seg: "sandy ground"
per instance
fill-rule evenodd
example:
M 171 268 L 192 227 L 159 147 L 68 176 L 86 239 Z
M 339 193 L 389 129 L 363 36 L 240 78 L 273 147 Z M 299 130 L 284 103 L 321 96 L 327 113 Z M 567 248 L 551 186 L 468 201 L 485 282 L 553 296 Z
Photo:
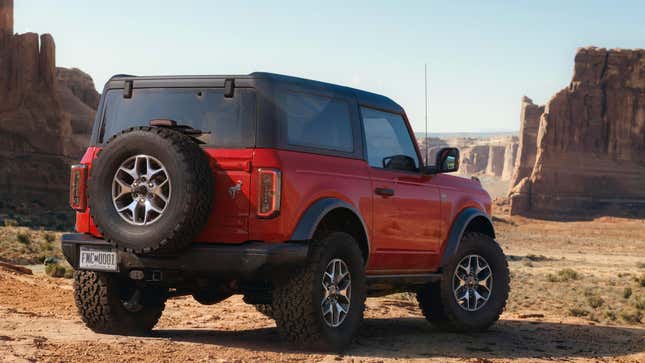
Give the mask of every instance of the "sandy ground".
M 638 315 L 638 302 L 645 298 L 645 288 L 637 280 L 645 270 L 645 221 L 606 218 L 587 222 L 542 222 L 520 219 L 497 221 L 498 237 L 510 259 L 512 290 L 508 307 L 501 320 L 489 332 L 478 334 L 460 334 L 444 333 L 432 327 L 421 316 L 414 300 L 405 294 L 368 300 L 366 319 L 356 342 L 342 355 L 296 350 L 283 343 L 278 336 L 274 323 L 244 303 L 236 296 L 214 306 L 201 306 L 189 297 L 171 299 L 161 320 L 150 337 L 127 337 L 96 334 L 85 328 L 75 312 L 70 280 L 50 278 L 41 274 L 22 275 L 0 270 L 0 361 L 35 361 L 70 362 L 105 361 L 133 362 L 188 361 L 408 361 L 479 362 L 592 361 L 645 362 L 645 318 Z M 558 281 L 558 270 L 572 268 L 577 274 L 575 279 Z M 624 297 L 625 288 L 632 289 L 629 298 Z M 591 296 L 601 299 L 591 305 Z

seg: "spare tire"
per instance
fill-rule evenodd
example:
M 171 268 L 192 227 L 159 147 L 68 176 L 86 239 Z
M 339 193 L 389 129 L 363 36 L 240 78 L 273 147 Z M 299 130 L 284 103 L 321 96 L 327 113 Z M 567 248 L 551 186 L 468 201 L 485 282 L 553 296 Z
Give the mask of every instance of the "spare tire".
M 161 254 L 176 252 L 188 246 L 205 224 L 212 210 L 214 184 L 208 156 L 191 137 L 168 128 L 152 127 L 140 127 L 126 130 L 113 137 L 99 153 L 92 166 L 88 183 L 88 203 L 94 223 L 104 238 L 119 249 L 140 254 L 153 252 Z

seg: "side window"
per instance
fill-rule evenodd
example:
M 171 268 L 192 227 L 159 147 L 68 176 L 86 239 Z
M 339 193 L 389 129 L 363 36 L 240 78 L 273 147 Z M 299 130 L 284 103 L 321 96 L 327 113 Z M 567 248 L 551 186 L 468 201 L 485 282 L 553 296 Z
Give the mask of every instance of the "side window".
M 280 98 L 280 107 L 284 114 L 287 131 L 287 142 L 292 145 L 347 152 L 354 152 L 352 127 L 350 113 L 350 106 L 347 102 L 337 99 L 314 95 L 300 93 L 286 92 Z
M 419 167 L 419 162 L 417 153 L 407 128 L 404 120 L 401 115 L 376 110 L 364 107 L 361 108 L 365 132 L 368 161 L 369 165 L 373 167 L 416 171 Z

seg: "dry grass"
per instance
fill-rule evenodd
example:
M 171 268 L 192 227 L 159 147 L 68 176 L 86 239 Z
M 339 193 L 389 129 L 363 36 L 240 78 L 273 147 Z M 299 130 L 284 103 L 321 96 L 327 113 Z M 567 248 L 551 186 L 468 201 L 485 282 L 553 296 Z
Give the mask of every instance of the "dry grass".
M 36 230 L 25 227 L 6 226 L 0 228 L 0 259 L 11 263 L 20 264 L 42 264 L 46 258 L 51 257 L 62 259 L 63 257 L 60 245 L 60 237 L 61 233 L 42 230 Z
M 512 314 L 539 313 L 549 316 L 571 316 L 605 324 L 645 325 L 645 274 L 643 270 L 642 252 L 645 248 L 645 220 L 604 218 L 583 222 L 557 222 L 530 220 L 521 218 L 505 219 L 496 219 L 498 238 L 509 258 L 509 266 L 512 274 L 511 291 L 507 311 Z

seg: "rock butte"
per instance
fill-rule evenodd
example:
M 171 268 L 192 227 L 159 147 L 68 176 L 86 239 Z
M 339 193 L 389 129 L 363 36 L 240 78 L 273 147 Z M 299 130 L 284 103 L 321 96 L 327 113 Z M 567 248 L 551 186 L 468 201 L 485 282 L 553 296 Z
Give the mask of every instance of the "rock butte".
M 463 176 L 484 175 L 496 177 L 502 180 L 510 180 L 515 166 L 516 156 L 518 148 L 518 138 L 514 136 L 495 136 L 491 137 L 462 137 L 448 138 L 444 139 L 435 137 L 429 138 L 429 148 L 430 164 L 434 164 L 434 159 L 439 149 L 443 147 L 455 147 L 459 148 L 461 162 L 458 174 Z M 418 138 L 420 149 L 425 151 L 425 147 L 423 138 Z
M 511 205 L 511 214 L 538 215 L 566 214 L 571 215 L 601 214 L 620 215 L 641 211 L 645 208 L 645 118 L 645 50 L 607 49 L 588 47 L 579 49 L 575 57 L 574 74 L 570 85 L 556 93 L 543 108 L 535 105 L 527 98 L 523 99 L 519 150 L 510 193 Z M 537 130 L 536 125 L 536 114 L 540 114 Z
M 78 161 L 86 147 L 99 96 L 90 77 L 77 69 L 56 68 L 54 38 L 48 34 L 38 35 L 34 33 L 13 34 L 13 0 L 0 0 L 0 166 L 0 191 L 8 194 L 0 196 L 5 205 L 37 201 L 42 207 L 63 208 L 67 197 L 69 164 Z

